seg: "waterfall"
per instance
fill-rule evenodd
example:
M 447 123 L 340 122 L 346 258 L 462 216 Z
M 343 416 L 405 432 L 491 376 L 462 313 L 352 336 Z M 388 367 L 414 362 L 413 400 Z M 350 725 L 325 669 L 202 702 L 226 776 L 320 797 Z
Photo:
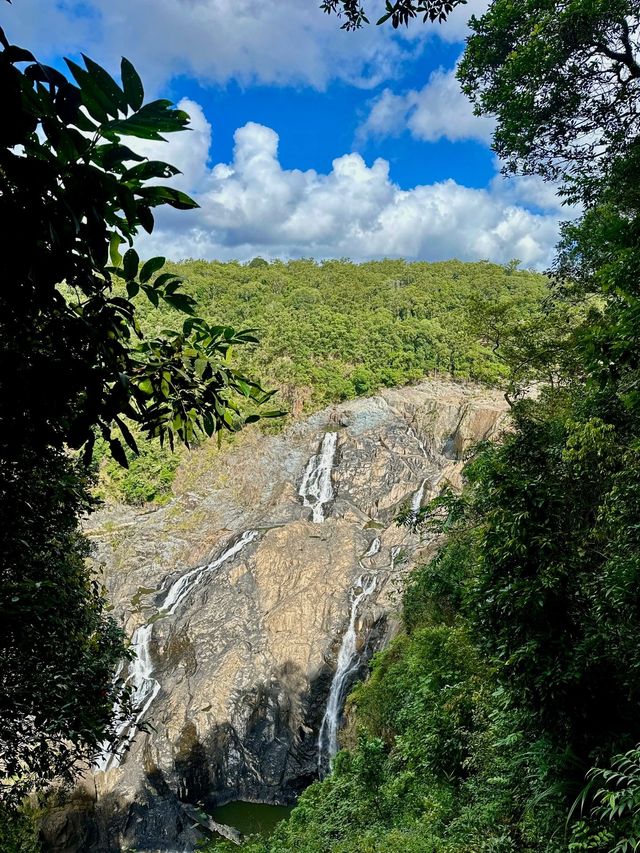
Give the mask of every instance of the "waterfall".
M 169 589 L 160 607 L 161 611 L 165 611 L 165 615 L 173 615 L 182 602 L 202 579 L 207 574 L 215 570 L 232 558 L 257 536 L 258 532 L 254 530 L 244 531 L 240 538 L 231 546 L 224 551 L 220 556 L 210 563 L 192 570 L 183 575 L 174 582 Z
M 321 775 L 324 766 L 332 760 L 338 750 L 338 731 L 346 689 L 348 688 L 350 679 L 356 672 L 360 664 L 360 658 L 357 648 L 356 620 L 361 603 L 373 593 L 376 587 L 377 577 L 361 575 L 351 592 L 351 607 L 349 623 L 342 640 L 338 656 L 336 670 L 331 685 L 328 699 L 318 738 L 318 768 Z
M 429 478 L 425 478 L 421 483 L 420 487 L 416 491 L 413 496 L 411 502 L 411 516 L 413 520 L 417 519 L 420 511 L 424 495 L 425 488 Z
M 311 457 L 306 468 L 298 494 L 303 498 L 303 505 L 312 508 L 312 519 L 314 523 L 321 523 L 325 520 L 323 506 L 333 498 L 333 491 L 331 481 L 331 474 L 336 448 L 337 432 L 327 432 L 322 441 L 319 453 Z
M 128 664 L 128 673 L 124 683 L 132 685 L 132 705 L 136 710 L 136 716 L 133 722 L 127 720 L 118 729 L 113 743 L 104 745 L 102 753 L 98 762 L 98 768 L 104 771 L 119 765 L 121 757 L 115 750 L 115 746 L 121 743 L 126 747 L 132 741 L 138 726 L 160 690 L 160 684 L 153 676 L 153 667 L 151 659 L 150 646 L 153 624 L 152 622 L 137 628 L 132 636 L 131 645 L 135 650 L 137 656 Z M 116 674 L 116 680 L 122 670 L 122 664 Z
M 413 495 L 411 502 L 411 519 L 415 521 L 417 518 L 421 507 L 428 478 L 424 478 L 419 487 Z M 424 458 L 429 459 L 429 453 L 424 443 L 415 432 L 412 427 L 408 427 L 407 434 L 417 443 Z
M 159 692 L 161 685 L 153 676 L 154 669 L 151 654 L 151 638 L 156 617 L 151 621 L 137 628 L 132 635 L 131 644 L 136 652 L 135 658 L 129 662 L 125 684 L 130 684 L 132 688 L 132 702 L 136 715 L 134 721 L 127 720 L 120 726 L 112 743 L 103 745 L 102 752 L 97 762 L 98 769 L 106 770 L 119 765 L 122 753 L 131 743 L 139 725 Z M 249 543 L 255 539 L 258 533 L 255 529 L 244 532 L 233 544 L 225 549 L 216 559 L 209 563 L 186 572 L 170 585 L 159 606 L 159 616 L 171 616 L 190 593 L 201 581 L 205 575 L 215 570 L 234 557 Z M 116 680 L 120 675 L 123 668 L 121 664 L 116 673 Z
M 408 427 L 407 431 L 407 435 L 414 439 L 418 445 L 420 449 L 423 456 L 428 459 L 429 457 L 429 453 L 424 443 L 415 432 L 412 427 Z
M 371 543 L 367 551 L 363 554 L 363 558 L 372 557 L 379 553 L 381 546 L 381 541 L 380 537 L 375 537 Z

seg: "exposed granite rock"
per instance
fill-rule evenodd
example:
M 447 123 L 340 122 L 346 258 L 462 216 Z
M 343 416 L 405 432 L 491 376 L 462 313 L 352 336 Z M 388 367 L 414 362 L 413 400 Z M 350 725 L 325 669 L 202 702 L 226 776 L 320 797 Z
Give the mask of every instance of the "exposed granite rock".
M 357 630 L 363 665 L 397 628 L 398 593 L 403 573 L 429 553 L 429 546 L 394 524 L 394 515 L 424 485 L 424 502 L 448 483 L 459 486 L 463 454 L 470 445 L 495 436 L 506 423 L 506 403 L 498 392 L 436 380 L 327 408 L 274 437 L 249 431 L 224 452 L 204 457 L 196 452 L 186 477 L 191 487 L 165 507 L 149 512 L 114 506 L 92 516 L 90 530 L 116 612 L 129 633 L 154 618 L 169 585 L 187 571 L 214 560 L 242 532 L 253 528 L 258 534 L 237 555 L 203 577 L 172 615 L 155 620 L 149 650 L 160 689 L 145 717 L 154 730 L 139 733 L 120 766 L 88 776 L 70 808 L 51 815 L 44 827 L 50 850 L 192 850 L 197 833 L 180 802 L 212 805 L 237 798 L 267 802 L 290 802 L 317 774 L 317 737 L 342 636 L 349 618 L 350 590 L 363 571 L 378 573 L 377 590 L 358 617 Z M 314 523 L 298 492 L 309 458 L 316 454 L 327 430 L 338 432 L 331 478 L 333 493 L 322 523 Z M 211 460 L 205 471 L 198 468 L 203 458 Z

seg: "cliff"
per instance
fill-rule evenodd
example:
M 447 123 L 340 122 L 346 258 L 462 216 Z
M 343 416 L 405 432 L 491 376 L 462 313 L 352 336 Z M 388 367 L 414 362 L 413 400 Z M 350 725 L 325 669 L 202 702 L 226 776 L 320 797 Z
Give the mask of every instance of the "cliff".
M 327 732 L 338 723 L 345 691 L 364 670 L 369 657 L 398 628 L 397 595 L 404 574 L 433 548 L 393 522 L 402 505 L 420 506 L 447 483 L 458 486 L 465 449 L 483 439 L 495 437 L 506 422 L 506 403 L 498 392 L 436 380 L 330 407 L 272 437 L 249 431 L 223 453 L 196 453 L 183 474 L 184 492 L 167 506 L 148 512 L 113 505 L 90 518 L 90 531 L 116 613 L 137 646 L 138 660 L 127 672 L 149 731 L 120 733 L 121 758 L 106 751 L 101 770 L 87 775 L 70 805 L 50 813 L 44 827 L 50 850 L 192 850 L 197 836 L 189 804 L 212 805 L 234 799 L 287 803 L 326 768 L 332 748 Z M 326 720 L 327 705 L 334 706 L 334 720 Z M 336 668 L 342 680 L 336 693 Z

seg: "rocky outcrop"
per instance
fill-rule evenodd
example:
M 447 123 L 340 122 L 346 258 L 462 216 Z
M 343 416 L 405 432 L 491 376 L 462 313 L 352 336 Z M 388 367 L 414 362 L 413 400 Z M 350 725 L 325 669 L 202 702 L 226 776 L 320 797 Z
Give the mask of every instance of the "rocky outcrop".
M 249 431 L 223 452 L 205 456 L 209 464 L 201 471 L 202 455 L 194 454 L 188 488 L 167 506 L 150 512 L 111 506 L 92 517 L 90 530 L 116 612 L 131 636 L 139 626 L 153 625 L 146 633 L 149 678 L 158 685 L 144 715 L 150 731 L 138 733 L 121 762 L 110 760 L 106 771 L 89 775 L 70 810 L 51 815 L 48 834 L 51 850 L 192 850 L 198 831 L 183 804 L 217 804 L 236 798 L 269 802 L 289 802 L 317 775 L 319 732 L 342 638 L 349 622 L 352 587 L 363 573 L 377 578 L 375 590 L 364 602 L 355 622 L 361 665 L 396 631 L 398 596 L 403 574 L 432 548 L 393 521 L 402 505 L 426 501 L 448 483 L 459 485 L 463 454 L 470 445 L 495 436 L 505 423 L 506 405 L 499 393 L 447 382 L 427 382 L 328 408 L 272 437 Z M 337 434 L 320 514 L 299 493 L 312 457 L 334 442 L 323 442 L 328 431 Z M 185 577 L 197 566 L 208 569 Z

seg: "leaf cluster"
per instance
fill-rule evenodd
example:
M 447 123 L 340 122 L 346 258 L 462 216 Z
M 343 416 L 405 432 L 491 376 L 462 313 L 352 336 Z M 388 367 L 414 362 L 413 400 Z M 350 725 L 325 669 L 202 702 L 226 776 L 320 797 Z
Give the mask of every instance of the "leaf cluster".
M 385 12 L 377 21 L 378 26 L 390 20 L 394 29 L 402 25 L 408 26 L 409 22 L 421 15 L 423 21 L 444 23 L 456 6 L 466 4 L 467 0 L 411 0 L 385 0 Z M 335 14 L 340 18 L 345 18 L 341 28 L 348 31 L 358 29 L 369 22 L 361 0 L 323 0 L 320 6 L 321 10 L 328 14 Z

